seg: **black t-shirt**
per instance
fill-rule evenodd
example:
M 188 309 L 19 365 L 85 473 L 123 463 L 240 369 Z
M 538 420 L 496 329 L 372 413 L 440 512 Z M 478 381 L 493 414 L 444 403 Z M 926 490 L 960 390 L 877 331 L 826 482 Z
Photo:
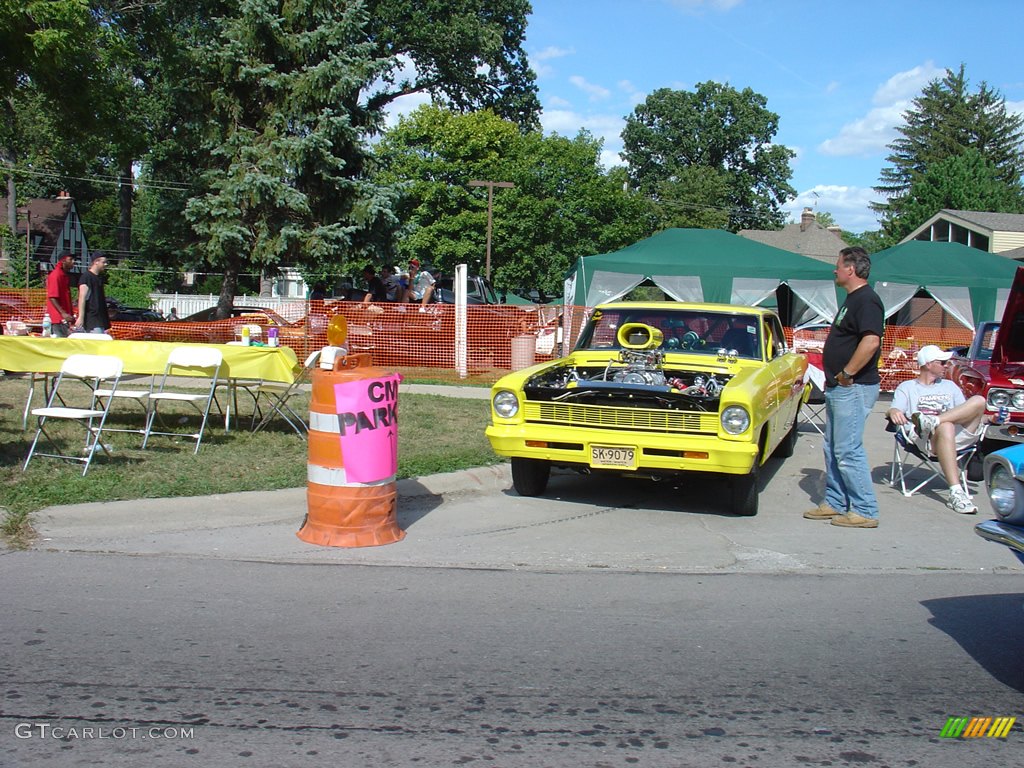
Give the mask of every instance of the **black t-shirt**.
M 835 377 L 849 362 L 862 337 L 867 334 L 875 334 L 881 339 L 884 331 L 884 308 L 881 300 L 868 284 L 848 294 L 844 304 L 837 314 L 824 346 L 823 361 L 827 386 L 837 385 Z M 856 384 L 876 384 L 880 382 L 878 370 L 879 346 L 872 358 L 853 378 Z
M 110 322 L 105 297 L 104 284 L 102 276 L 96 275 L 90 271 L 86 271 L 82 276 L 78 284 L 88 286 L 88 293 L 85 304 L 85 317 L 81 320 L 84 330 L 89 331 L 100 327 L 105 330 L 110 328 Z
M 387 294 L 387 290 L 383 281 L 379 277 L 375 276 L 369 280 L 367 292 L 371 294 L 371 301 L 376 302 L 383 302 L 388 300 Z

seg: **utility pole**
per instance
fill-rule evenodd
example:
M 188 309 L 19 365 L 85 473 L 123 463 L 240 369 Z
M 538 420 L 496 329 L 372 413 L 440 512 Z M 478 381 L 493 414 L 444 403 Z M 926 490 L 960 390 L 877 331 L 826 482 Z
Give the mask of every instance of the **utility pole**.
M 512 182 L 472 180 L 467 183 L 472 187 L 478 187 L 483 186 L 488 188 L 486 247 L 485 278 L 490 281 L 491 254 L 493 200 L 493 191 L 495 187 L 504 188 L 512 188 L 515 186 Z

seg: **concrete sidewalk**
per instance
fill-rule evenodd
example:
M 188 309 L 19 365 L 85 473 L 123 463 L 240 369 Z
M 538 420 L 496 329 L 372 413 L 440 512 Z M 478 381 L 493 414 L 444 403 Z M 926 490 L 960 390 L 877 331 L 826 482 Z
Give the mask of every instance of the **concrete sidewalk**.
M 35 514 L 39 549 L 274 562 L 565 571 L 598 570 L 693 573 L 877 572 L 1002 571 L 1019 576 L 1023 573 L 1009 553 L 976 537 L 972 525 L 991 516 L 987 500 L 976 491 L 979 515 L 960 516 L 944 507 L 945 492 L 927 491 L 908 499 L 886 484 L 893 440 L 882 428 L 888 400 L 879 401 L 865 435 L 882 514 L 878 530 L 849 530 L 802 519 L 802 512 L 820 500 L 823 483 L 821 437 L 804 424 L 795 455 L 786 461 L 771 460 L 763 473 L 760 514 L 753 518 L 735 518 L 723 508 L 724 480 L 701 476 L 659 483 L 555 472 L 544 498 L 523 498 L 512 492 L 508 465 L 400 481 L 398 519 L 407 536 L 403 541 L 382 547 L 347 549 L 310 546 L 294 536 L 306 512 L 305 488 L 181 499 L 155 499 L 52 507 Z M 488 389 L 419 387 L 416 391 L 487 398 Z

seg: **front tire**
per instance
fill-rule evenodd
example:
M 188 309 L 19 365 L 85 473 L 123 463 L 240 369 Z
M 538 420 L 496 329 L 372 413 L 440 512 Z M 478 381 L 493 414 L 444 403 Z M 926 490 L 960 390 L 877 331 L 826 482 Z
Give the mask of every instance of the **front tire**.
M 511 458 L 511 467 L 513 487 L 520 496 L 529 497 L 540 496 L 545 492 L 550 475 L 550 464 L 543 460 L 523 458 Z
M 797 442 L 799 421 L 799 411 L 798 411 L 790 430 L 776 448 L 774 454 L 776 458 L 784 459 L 793 456 Z
M 731 512 L 738 516 L 754 516 L 758 513 L 759 491 L 759 465 L 755 462 L 754 466 L 747 475 L 728 477 L 731 485 Z

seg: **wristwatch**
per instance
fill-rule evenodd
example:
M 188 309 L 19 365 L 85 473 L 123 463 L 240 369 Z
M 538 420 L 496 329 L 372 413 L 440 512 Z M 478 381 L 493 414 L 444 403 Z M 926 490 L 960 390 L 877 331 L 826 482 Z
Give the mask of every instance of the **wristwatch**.
M 853 375 L 849 373 L 844 369 L 837 374 L 836 373 L 836 378 L 837 382 L 844 380 L 848 380 L 852 381 Z

